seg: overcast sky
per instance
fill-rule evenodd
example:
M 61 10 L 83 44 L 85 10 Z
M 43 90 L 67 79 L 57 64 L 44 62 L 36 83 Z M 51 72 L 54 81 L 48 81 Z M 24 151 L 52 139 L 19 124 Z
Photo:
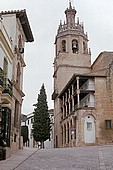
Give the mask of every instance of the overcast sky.
M 26 9 L 28 17 L 33 34 L 35 41 L 32 43 L 26 43 L 25 54 L 25 58 L 26 66 L 24 69 L 24 82 L 23 89 L 25 96 L 23 103 L 23 107 L 22 111 L 25 115 L 33 111 L 33 104 L 36 103 L 37 99 L 42 84 L 44 82 L 47 95 L 48 106 L 51 110 L 53 107 L 53 102 L 51 99 L 51 95 L 53 91 L 53 77 L 52 79 L 53 71 L 53 62 L 55 54 L 54 53 L 54 45 L 55 37 L 60 20 L 64 21 L 65 17 L 64 11 L 68 6 L 70 0 L 2 0 L 0 4 L 0 11 L 15 10 Z M 84 22 L 85 32 L 89 33 L 88 34 L 89 42 L 89 47 L 91 48 L 92 56 L 92 62 L 94 61 L 100 52 L 105 51 L 113 51 L 113 0 L 73 0 L 73 3 L 72 3 L 77 11 L 77 17 L 79 17 L 81 22 Z

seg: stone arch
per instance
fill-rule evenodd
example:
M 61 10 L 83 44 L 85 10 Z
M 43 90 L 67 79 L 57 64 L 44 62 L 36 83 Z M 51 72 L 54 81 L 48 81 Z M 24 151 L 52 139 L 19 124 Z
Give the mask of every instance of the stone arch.
M 62 40 L 62 52 L 66 52 L 66 40 Z
M 64 124 L 64 143 L 66 143 L 66 124 Z
M 74 53 L 78 53 L 78 41 L 75 39 L 73 39 L 72 42 L 72 52 Z

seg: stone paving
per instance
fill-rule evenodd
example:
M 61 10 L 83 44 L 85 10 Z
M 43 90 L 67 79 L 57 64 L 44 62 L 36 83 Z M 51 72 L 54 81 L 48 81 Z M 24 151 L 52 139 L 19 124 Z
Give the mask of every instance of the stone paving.
M 113 146 L 92 146 L 88 146 L 86 147 L 69 148 L 51 149 L 42 149 L 38 150 L 34 149 L 35 150 L 31 149 L 31 154 L 30 151 L 30 147 L 28 150 L 27 148 L 14 155 L 12 159 L 10 157 L 8 160 L 4 161 L 0 161 L 0 170 L 108 170 L 113 170 Z M 15 165 L 12 168 L 12 169 L 10 167 L 11 164 Z M 8 163 L 9 165 L 9 169 L 7 169 Z M 17 159 L 18 157 L 18 161 L 20 160 L 20 162 L 18 162 L 17 163 Z M 5 161 L 7 165 L 5 168 Z

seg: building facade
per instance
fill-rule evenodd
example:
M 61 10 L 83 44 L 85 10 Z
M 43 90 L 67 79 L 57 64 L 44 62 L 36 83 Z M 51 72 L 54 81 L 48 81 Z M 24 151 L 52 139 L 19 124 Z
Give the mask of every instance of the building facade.
M 61 20 L 56 37 L 55 42 L 56 53 L 54 61 L 54 91 L 52 95 L 52 99 L 54 100 L 54 147 L 68 147 L 90 145 L 113 144 L 113 90 L 113 76 L 112 68 L 113 60 L 113 52 L 101 52 L 93 64 L 91 66 L 91 53 L 89 48 L 88 50 L 88 36 L 84 31 L 84 27 L 82 23 L 81 24 L 78 17 L 75 24 L 76 10 L 72 6 L 71 2 L 69 2 L 69 7 L 65 11 L 66 18 L 66 22 L 62 23 Z
M 6 157 L 9 157 L 12 152 L 21 147 L 21 133 L 20 129 L 21 121 L 21 115 L 22 101 L 24 96 L 25 96 L 22 90 L 23 88 L 23 68 L 25 67 L 24 56 L 24 52 L 25 42 L 30 42 L 34 41 L 34 39 L 32 33 L 27 16 L 26 11 L 27 10 L 18 10 L 16 11 L 9 11 L 1 12 L 0 15 L 0 109 L 0 137 L 5 139 L 3 140 L 5 140 L 7 144 L 6 151 Z

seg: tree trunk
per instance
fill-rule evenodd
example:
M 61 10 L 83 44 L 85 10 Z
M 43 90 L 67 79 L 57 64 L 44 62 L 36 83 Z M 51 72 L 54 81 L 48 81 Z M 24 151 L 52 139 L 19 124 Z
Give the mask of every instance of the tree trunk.
M 44 149 L 44 141 L 41 141 L 41 148 Z

